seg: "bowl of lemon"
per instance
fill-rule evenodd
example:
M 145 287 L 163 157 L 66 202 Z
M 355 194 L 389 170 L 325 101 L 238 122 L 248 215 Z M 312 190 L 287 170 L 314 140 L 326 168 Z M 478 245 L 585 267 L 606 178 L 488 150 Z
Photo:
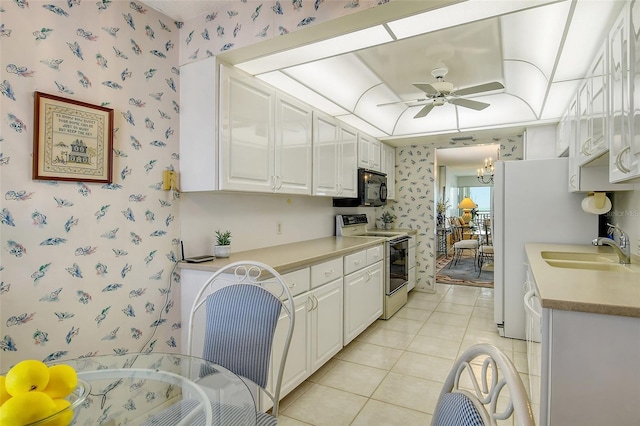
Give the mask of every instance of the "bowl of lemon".
M 76 372 L 73 367 L 63 364 L 48 366 L 39 360 L 24 360 L 13 366 L 4 376 L 0 376 L 0 425 L 13 426 L 33 426 L 37 425 L 56 426 L 67 426 L 72 423 L 77 407 L 84 402 L 90 391 L 90 386 L 87 382 L 78 379 Z

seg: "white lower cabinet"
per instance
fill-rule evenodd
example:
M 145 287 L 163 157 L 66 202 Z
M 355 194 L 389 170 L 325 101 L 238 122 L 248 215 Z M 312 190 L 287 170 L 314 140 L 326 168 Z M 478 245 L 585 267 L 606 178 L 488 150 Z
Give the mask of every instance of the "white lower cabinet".
M 342 334 L 343 322 L 343 281 L 342 277 L 330 283 L 311 291 L 309 295 L 308 306 L 307 306 L 311 330 L 310 336 L 311 340 L 311 355 L 310 359 L 311 365 L 311 372 L 313 373 L 342 349 L 343 345 L 343 338 Z
M 383 301 L 383 262 L 379 261 L 373 264 L 351 274 L 345 276 L 344 281 L 344 304 L 345 308 L 344 325 L 344 345 L 348 344 L 351 341 L 382 315 Z
M 281 387 L 281 395 L 285 395 L 300 384 L 311 375 L 311 370 L 309 357 L 311 340 L 310 335 L 311 330 L 308 312 L 308 295 L 304 294 L 294 298 L 295 324 L 289 351 L 287 357 Z M 279 361 L 282 354 L 280 349 L 286 336 L 288 325 L 288 321 L 283 315 L 277 326 L 274 342 L 274 351 L 272 356 L 269 389 L 273 390 L 276 378 L 276 372 L 273 366 L 276 361 Z
M 343 257 L 338 257 L 282 275 L 292 294 L 295 314 L 295 324 L 283 375 L 280 397 L 284 397 L 334 356 L 350 341 L 363 331 L 382 314 L 383 296 L 384 246 L 381 244 Z M 213 272 L 183 268 L 181 274 L 182 350 L 186 352 L 189 311 L 198 292 Z M 286 337 L 288 321 L 283 314 L 276 328 L 272 366 L 280 360 L 282 343 Z M 196 345 L 194 355 L 200 356 L 202 352 L 206 319 L 203 311 L 195 323 L 194 332 Z M 271 368 L 268 388 L 272 390 L 276 380 L 276 370 Z M 260 409 L 267 410 L 270 406 L 266 398 L 261 398 Z
M 543 308 L 541 325 L 536 304 L 536 297 L 525 297 L 525 306 L 530 305 L 527 353 L 530 385 L 530 399 L 533 405 L 536 423 L 542 426 L 567 425 L 640 425 L 640 411 L 638 404 L 640 397 L 640 318 Z M 525 288 L 537 294 L 537 287 L 530 269 L 527 275 L 528 281 Z

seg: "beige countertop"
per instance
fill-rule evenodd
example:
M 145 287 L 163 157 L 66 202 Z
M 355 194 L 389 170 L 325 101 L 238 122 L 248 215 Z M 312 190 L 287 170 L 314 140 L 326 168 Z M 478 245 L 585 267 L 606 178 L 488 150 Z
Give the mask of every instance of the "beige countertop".
M 538 294 L 543 308 L 577 311 L 593 313 L 636 317 L 640 317 L 640 273 L 604 271 L 561 268 L 550 266 L 540 254 L 544 251 L 582 252 L 589 253 L 613 253 L 612 247 L 607 247 L 584 245 L 571 245 L 535 243 L 525 244 L 526 251 L 535 280 Z M 632 263 L 640 262 L 637 256 L 632 256 Z
M 223 259 L 218 258 L 213 261 L 198 263 L 179 262 L 180 268 L 209 271 L 214 272 L 232 262 L 243 260 L 249 260 L 258 261 L 269 265 L 282 274 L 331 259 L 375 246 L 384 242 L 386 238 L 378 237 L 328 237 L 324 238 L 274 246 L 258 249 L 244 251 L 236 253 L 232 252 L 229 258 Z

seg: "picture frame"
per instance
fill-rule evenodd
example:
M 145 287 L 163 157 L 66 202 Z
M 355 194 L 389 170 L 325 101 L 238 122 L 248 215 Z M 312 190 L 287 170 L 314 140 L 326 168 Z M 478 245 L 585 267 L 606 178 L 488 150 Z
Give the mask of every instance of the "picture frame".
M 114 110 L 109 108 L 36 91 L 34 95 L 34 131 L 33 180 L 49 180 L 112 183 Z

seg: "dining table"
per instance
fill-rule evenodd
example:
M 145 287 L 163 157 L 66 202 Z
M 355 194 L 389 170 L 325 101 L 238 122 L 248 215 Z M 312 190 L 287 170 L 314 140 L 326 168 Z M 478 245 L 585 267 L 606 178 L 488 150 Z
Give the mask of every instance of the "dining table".
M 90 385 L 90 390 L 85 400 L 75 409 L 73 425 L 102 425 L 106 426 L 123 425 L 256 425 L 256 407 L 253 394 L 243 379 L 226 368 L 197 357 L 179 354 L 150 352 L 113 355 L 91 356 L 53 362 L 48 365 L 63 364 L 69 365 L 75 369 L 79 379 Z

